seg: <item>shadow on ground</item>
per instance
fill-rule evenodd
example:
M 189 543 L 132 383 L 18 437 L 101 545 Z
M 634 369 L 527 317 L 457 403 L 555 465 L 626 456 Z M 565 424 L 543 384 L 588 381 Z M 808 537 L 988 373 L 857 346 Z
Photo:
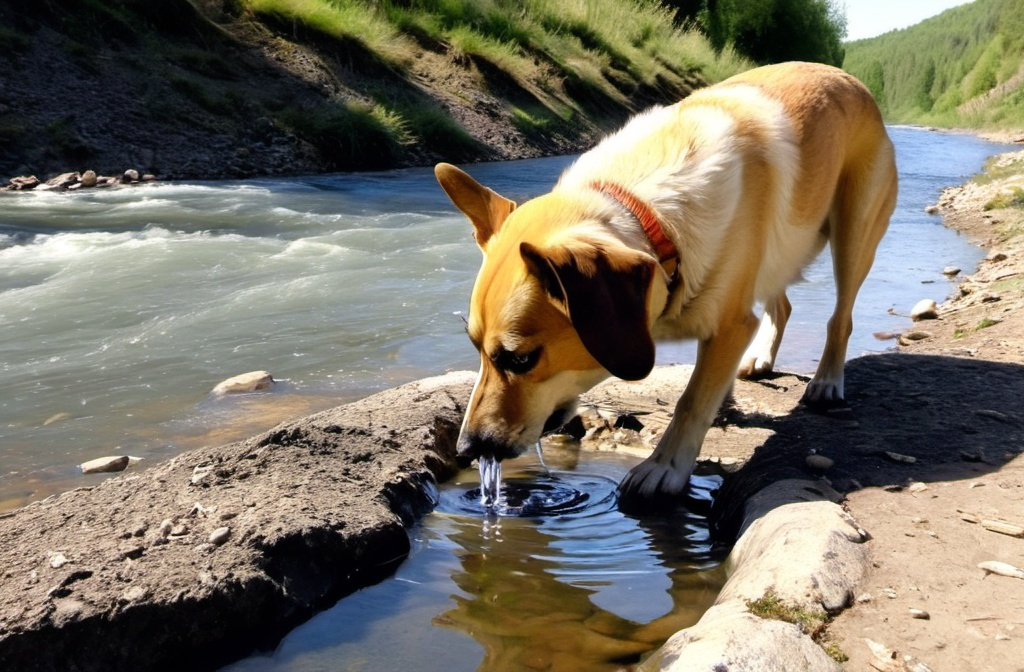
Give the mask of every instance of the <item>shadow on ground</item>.
M 819 475 L 806 464 L 806 456 L 815 452 L 835 461 L 826 474 L 836 489 L 845 493 L 865 487 L 904 488 L 908 483 L 971 479 L 997 470 L 1019 455 L 1024 447 L 1024 414 L 1020 408 L 1024 393 L 1024 365 L 950 357 L 893 353 L 863 357 L 846 363 L 846 395 L 857 420 L 847 421 L 818 416 L 797 405 L 781 416 L 732 409 L 727 421 L 741 427 L 763 427 L 775 432 L 754 453 L 749 462 L 723 485 L 713 516 L 723 537 L 735 534 L 747 497 L 772 482 L 786 478 L 806 478 Z M 786 395 L 796 401 L 799 389 L 770 380 L 759 383 L 766 396 Z

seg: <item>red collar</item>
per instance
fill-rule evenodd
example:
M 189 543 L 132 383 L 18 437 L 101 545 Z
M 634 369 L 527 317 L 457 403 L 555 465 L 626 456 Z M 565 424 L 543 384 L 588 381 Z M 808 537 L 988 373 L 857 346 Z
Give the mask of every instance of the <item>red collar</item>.
M 662 263 L 678 258 L 678 252 L 676 246 L 666 235 L 658 215 L 653 210 L 650 206 L 629 190 L 619 184 L 597 180 L 589 184 L 592 188 L 612 198 L 624 207 L 637 219 L 651 243 L 659 259 Z

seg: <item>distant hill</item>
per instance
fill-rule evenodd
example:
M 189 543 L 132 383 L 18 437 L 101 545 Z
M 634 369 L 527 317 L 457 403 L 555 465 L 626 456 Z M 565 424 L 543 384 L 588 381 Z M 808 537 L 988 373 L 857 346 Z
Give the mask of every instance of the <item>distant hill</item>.
M 459 0 L 0 0 L 0 180 L 22 174 L 46 175 L 90 168 L 105 174 L 133 168 L 167 178 L 213 178 L 373 169 L 451 161 L 496 160 L 581 151 L 632 113 L 653 103 L 674 102 L 696 87 L 723 78 L 745 66 L 730 53 L 717 54 L 702 35 L 675 27 L 672 12 L 655 0 L 621 0 L 490 2 Z
M 888 121 L 995 130 L 1024 127 L 1024 0 L 975 0 L 906 29 L 893 31 L 874 38 L 847 43 L 843 67 L 869 85 Z

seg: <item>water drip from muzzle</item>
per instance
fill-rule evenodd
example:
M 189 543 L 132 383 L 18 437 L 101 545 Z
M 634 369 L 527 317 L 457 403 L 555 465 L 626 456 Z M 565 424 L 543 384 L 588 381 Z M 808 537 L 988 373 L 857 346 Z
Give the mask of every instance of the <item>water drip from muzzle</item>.
M 478 459 L 481 487 L 480 492 L 481 504 L 488 509 L 493 509 L 498 506 L 501 486 L 501 462 L 494 457 L 487 455 L 481 455 Z

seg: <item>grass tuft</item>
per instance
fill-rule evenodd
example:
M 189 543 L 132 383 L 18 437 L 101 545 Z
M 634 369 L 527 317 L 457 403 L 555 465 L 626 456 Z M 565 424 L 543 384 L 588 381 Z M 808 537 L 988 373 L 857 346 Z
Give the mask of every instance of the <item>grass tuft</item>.
M 774 591 L 769 590 L 763 597 L 746 602 L 747 607 L 753 615 L 764 619 L 777 620 L 798 625 L 804 633 L 811 637 L 832 658 L 840 663 L 846 662 L 849 658 L 836 644 L 828 639 L 826 631 L 828 616 L 825 611 L 807 611 L 785 603 Z

